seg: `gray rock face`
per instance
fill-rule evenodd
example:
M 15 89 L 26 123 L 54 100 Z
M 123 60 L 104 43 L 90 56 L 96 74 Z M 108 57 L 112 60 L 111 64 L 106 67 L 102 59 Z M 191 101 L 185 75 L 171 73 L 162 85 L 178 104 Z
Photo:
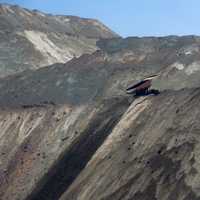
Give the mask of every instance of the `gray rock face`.
M 84 169 L 62 197 L 61 200 L 94 199 L 116 200 L 121 199 L 151 200 L 156 199 L 162 200 L 183 199 L 199 199 L 199 167 L 198 163 L 199 147 L 199 133 L 200 127 L 199 123 L 200 117 L 200 89 L 194 90 L 184 90 L 177 92 L 163 92 L 160 96 L 154 97 L 143 97 L 134 101 L 111 132 L 108 137 L 92 158 Z
M 25 70 L 31 69 L 35 69 L 56 63 L 65 63 L 74 57 L 78 57 L 85 53 L 91 53 L 97 50 L 96 41 L 101 38 L 105 38 L 120 37 L 97 20 L 80 18 L 73 16 L 55 16 L 37 11 L 36 10 L 32 11 L 20 7 L 1 4 L 0 7 L 0 75 L 1 77 Z
M 142 200 L 196 200 L 200 199 L 199 182 L 200 172 L 199 163 L 200 99 L 200 56 L 200 37 L 192 36 L 181 37 L 171 36 L 162 38 L 153 38 L 101 39 L 97 44 L 99 50 L 91 54 L 85 54 L 66 63 L 54 64 L 50 66 L 41 68 L 40 62 L 36 60 L 39 69 L 30 70 L 0 79 L 0 199 L 5 200 L 109 200 L 127 199 Z M 34 20 L 30 22 L 32 27 L 39 32 L 45 33 L 48 27 L 48 38 L 51 27 L 53 34 L 60 21 L 68 22 L 68 18 L 77 22 L 68 26 L 67 30 L 74 30 L 78 22 L 80 27 L 84 20 L 76 17 L 69 17 L 45 15 L 37 11 L 29 11 L 15 7 L 9 7 L 3 6 L 1 12 L 15 14 L 23 16 L 25 11 L 42 21 L 41 18 L 49 19 L 47 25 L 41 24 L 39 29 Z M 138 81 L 144 77 L 156 73 L 160 76 L 153 84 L 154 88 L 160 89 L 161 94 L 157 96 L 148 96 L 136 98 L 126 95 L 125 91 L 126 87 Z M 33 29 L 24 30 L 21 26 L 16 28 L 13 21 L 13 30 L 20 33 L 20 37 L 27 38 L 39 46 L 41 37 L 46 42 L 46 36 L 42 35 L 38 42 L 34 39 L 39 37 L 31 34 Z M 89 40 L 98 40 L 91 35 L 98 35 L 99 38 L 103 37 L 100 30 L 96 33 L 93 29 L 87 32 L 83 26 L 81 34 Z M 30 54 L 35 60 L 41 51 L 34 55 L 32 49 Z M 105 38 L 114 37 L 106 33 Z M 23 24 L 28 23 L 25 16 Z M 4 41 L 5 46 L 11 44 Z M 25 43 L 21 43 L 22 47 L 26 47 Z M 70 37 L 75 37 L 70 31 Z M 59 56 L 64 55 L 58 51 Z M 9 23 L 4 23 L 5 28 Z M 3 25 L 4 20 L 0 20 Z M 18 52 L 20 56 L 24 54 Z M 20 44 L 16 43 L 16 47 Z M 14 58 L 13 62 L 17 62 Z

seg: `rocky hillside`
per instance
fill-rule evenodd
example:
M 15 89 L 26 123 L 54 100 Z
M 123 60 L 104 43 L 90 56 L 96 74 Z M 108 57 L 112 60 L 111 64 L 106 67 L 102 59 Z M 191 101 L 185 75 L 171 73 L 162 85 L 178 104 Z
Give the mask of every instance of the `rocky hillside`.
M 169 89 L 178 90 L 185 88 L 194 88 L 200 86 L 200 58 L 199 54 L 200 50 L 200 42 L 199 37 L 189 36 L 185 37 L 144 38 L 112 39 L 106 42 L 107 46 L 103 45 L 104 41 L 98 45 L 103 50 L 93 53 L 92 55 L 86 54 L 77 59 L 76 58 L 64 64 L 57 64 L 34 71 L 27 71 L 14 76 L 10 76 L 0 80 L 0 105 L 12 107 L 27 105 L 42 105 L 45 103 L 62 104 L 69 102 L 72 104 L 80 104 L 87 103 L 92 100 L 102 98 L 109 98 L 114 96 L 125 95 L 125 90 L 128 85 L 135 83 L 145 76 L 153 74 L 159 74 L 159 78 L 153 82 L 153 87 L 163 90 Z
M 30 69 L 35 69 L 55 63 L 64 63 L 66 62 L 74 57 L 78 57 L 83 54 L 87 53 L 91 53 L 97 50 L 96 41 L 101 38 L 109 38 L 118 37 L 118 35 L 113 32 L 108 28 L 97 20 L 80 18 L 73 16 L 55 16 L 50 14 L 46 14 L 36 10 L 32 11 L 18 6 L 13 6 L 4 4 L 0 4 L 0 77 L 12 74 L 18 72 Z
M 200 122 L 200 89 L 194 90 L 184 90 L 177 92 L 164 92 L 158 97 L 143 97 L 134 101 L 115 126 L 110 132 L 108 137 L 76 179 L 67 190 L 60 200 L 71 200 L 84 199 L 91 200 L 95 199 L 114 200 L 126 200 L 130 199 L 139 200 L 171 200 L 175 199 L 182 200 L 196 200 L 200 199 L 199 186 L 199 152 L 200 142 L 199 140 Z M 45 199 L 45 192 L 48 192 L 48 188 L 52 189 L 51 185 L 45 185 L 40 195 L 44 194 L 41 199 Z M 67 167 L 65 173 L 71 174 Z
M 200 115 L 199 111 L 200 97 L 200 64 L 200 42 L 199 37 L 192 36 L 182 37 L 153 38 L 103 39 L 97 43 L 100 50 L 91 55 L 87 54 L 63 64 L 56 64 L 33 71 L 28 71 L 0 79 L 0 178 L 0 196 L 2 200 L 93 200 L 112 199 L 157 200 L 195 200 L 200 199 L 199 186 L 199 147 Z M 125 90 L 128 85 L 138 81 L 143 77 L 158 72 L 159 78 L 153 83 L 153 87 L 160 89 L 162 94 L 156 96 L 148 96 L 135 99 L 125 94 Z

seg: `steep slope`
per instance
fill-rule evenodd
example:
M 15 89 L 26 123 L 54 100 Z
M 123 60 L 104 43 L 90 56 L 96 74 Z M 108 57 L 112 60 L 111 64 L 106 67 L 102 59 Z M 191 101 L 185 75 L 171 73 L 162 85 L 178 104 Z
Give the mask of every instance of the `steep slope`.
M 34 198 L 40 199 L 58 199 L 65 190 L 66 186 L 70 185 L 87 163 L 93 154 L 98 148 L 107 136 L 129 104 L 127 100 L 119 99 L 106 100 L 100 104 L 95 104 L 76 106 L 69 105 L 55 106 L 48 106 L 41 108 L 32 108 L 21 110 L 5 110 L 1 111 L 1 131 L 1 141 L 0 150 L 1 154 L 0 177 L 1 182 L 0 191 L 1 199 L 30 199 Z M 115 109 L 115 114 L 113 114 L 112 109 Z
M 35 200 L 76 199 L 133 199 L 147 199 L 146 193 L 154 199 L 167 199 L 171 200 L 171 196 L 165 196 L 165 190 L 170 189 L 169 195 L 175 195 L 175 191 L 180 191 L 180 196 L 175 199 L 185 200 L 198 197 L 198 166 L 198 135 L 199 113 L 198 109 L 200 96 L 198 87 L 200 83 L 199 75 L 199 37 L 189 36 L 187 37 L 144 38 L 136 38 L 101 40 L 98 44 L 103 51 L 98 51 L 90 55 L 83 55 L 79 58 L 75 58 L 65 64 L 56 64 L 33 71 L 28 71 L 12 76 L 0 79 L 0 136 L 0 182 L 0 195 L 3 200 L 31 199 Z M 154 82 L 154 87 L 161 89 L 161 95 L 135 99 L 126 95 L 125 90 L 128 85 L 137 81 L 141 78 L 152 73 L 160 73 L 159 79 Z M 190 177 L 189 156 L 195 153 L 195 160 L 191 164 L 196 170 L 192 170 Z M 168 181 L 167 174 L 173 183 L 171 188 L 167 185 Z M 188 154 L 176 153 L 176 148 Z M 146 185 L 139 185 L 145 180 Z M 181 173 L 186 174 L 184 179 Z
M 98 150 L 76 180 L 73 183 L 61 200 L 95 199 L 114 200 L 122 199 L 125 200 L 129 199 L 140 200 L 152 200 L 156 199 L 163 200 L 170 200 L 174 199 L 179 200 L 196 200 L 200 198 L 199 187 L 199 177 L 200 173 L 199 162 L 199 153 L 200 110 L 198 109 L 200 105 L 200 89 L 194 90 L 184 90 L 177 92 L 163 92 L 160 96 L 154 97 L 145 97 L 137 100 L 130 106 L 104 143 Z
M 4 4 L 0 4 L 0 77 L 4 76 L 25 70 L 34 69 L 55 63 L 64 63 L 66 62 L 74 57 L 78 57 L 85 53 L 92 53 L 97 49 L 96 45 L 96 41 L 101 38 L 107 38 L 118 37 L 118 35 L 113 32 L 108 28 L 97 20 L 80 18 L 73 16 L 55 16 L 43 13 L 36 10 L 32 11 L 18 6 L 13 6 Z

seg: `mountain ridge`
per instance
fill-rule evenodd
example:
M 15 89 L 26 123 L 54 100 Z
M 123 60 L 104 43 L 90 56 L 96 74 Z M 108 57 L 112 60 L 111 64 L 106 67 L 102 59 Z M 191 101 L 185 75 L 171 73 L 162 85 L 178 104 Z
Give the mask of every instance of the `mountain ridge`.
M 0 54 L 1 52 L 0 73 L 1 77 L 26 70 L 31 69 L 36 69 L 56 63 L 65 63 L 74 57 L 78 57 L 85 53 L 92 53 L 97 50 L 96 41 L 101 38 L 120 37 L 100 22 L 96 20 L 88 19 L 83 19 L 79 17 L 71 16 L 62 16 L 50 15 L 37 11 L 31 11 L 27 9 L 24 9 L 18 6 L 4 5 L 0 5 Z

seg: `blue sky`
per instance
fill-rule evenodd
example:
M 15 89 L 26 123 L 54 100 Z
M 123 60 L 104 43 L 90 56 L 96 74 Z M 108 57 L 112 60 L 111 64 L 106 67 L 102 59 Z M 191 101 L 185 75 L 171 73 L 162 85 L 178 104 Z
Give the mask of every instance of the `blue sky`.
M 200 4 L 200 0 L 0 0 L 0 3 L 5 3 L 21 5 L 23 7 L 35 9 L 54 14 L 76 15 L 78 16 L 98 19 L 122 36 L 126 37 L 129 36 L 153 36 L 176 35 L 192 35 L 190 34 L 200 35 L 200 10 L 199 12 Z

